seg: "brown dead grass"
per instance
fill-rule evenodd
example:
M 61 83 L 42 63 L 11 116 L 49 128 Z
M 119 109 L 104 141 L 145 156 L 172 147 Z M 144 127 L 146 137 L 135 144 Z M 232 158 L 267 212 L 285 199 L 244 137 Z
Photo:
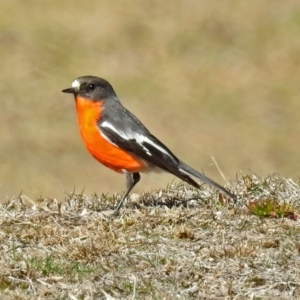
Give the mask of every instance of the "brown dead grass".
M 253 175 L 239 178 L 232 184 L 232 188 L 240 198 L 235 205 L 209 189 L 199 192 L 185 185 L 167 187 L 167 189 L 139 195 L 134 193 L 119 217 L 110 218 L 111 210 L 108 208 L 114 206 L 120 194 L 110 198 L 104 195 L 89 197 L 83 194 L 71 194 L 65 204 L 60 204 L 54 199 L 41 199 L 34 201 L 23 195 L 0 206 L 0 239 L 1 243 L 0 270 L 0 288 L 1 299 L 276 299 L 295 299 L 300 297 L 300 274 L 299 245 L 300 229 L 299 222 L 286 218 L 260 218 L 250 213 L 246 208 L 246 203 L 271 195 L 293 207 L 295 215 L 299 210 L 299 183 L 274 175 L 263 179 Z

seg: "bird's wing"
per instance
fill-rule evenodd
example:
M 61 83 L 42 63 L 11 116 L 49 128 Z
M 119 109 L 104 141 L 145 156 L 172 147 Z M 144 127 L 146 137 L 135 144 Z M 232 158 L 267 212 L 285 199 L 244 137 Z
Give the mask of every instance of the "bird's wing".
M 146 127 L 130 112 L 119 103 L 117 105 L 108 107 L 104 110 L 100 119 L 97 124 L 101 135 L 109 142 L 120 148 L 125 150 L 146 161 L 166 171 L 171 173 L 195 187 L 200 188 L 199 184 L 190 177 L 187 173 L 180 170 L 180 161 L 167 147 L 148 131 Z
M 164 170 L 172 173 L 176 170 L 178 170 L 179 161 L 175 155 L 162 143 L 155 137 L 148 132 L 141 123 L 137 123 L 132 118 L 131 123 L 127 122 L 125 129 L 117 124 L 107 120 L 98 123 L 98 127 L 102 136 L 108 141 L 118 147 L 127 151 L 160 168 Z

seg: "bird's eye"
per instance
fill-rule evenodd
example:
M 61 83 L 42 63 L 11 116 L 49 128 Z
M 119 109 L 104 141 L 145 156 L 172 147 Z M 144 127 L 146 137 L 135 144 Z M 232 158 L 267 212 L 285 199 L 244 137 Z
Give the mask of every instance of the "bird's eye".
M 95 84 L 89 84 L 88 86 L 88 90 L 91 91 L 95 90 L 96 86 Z

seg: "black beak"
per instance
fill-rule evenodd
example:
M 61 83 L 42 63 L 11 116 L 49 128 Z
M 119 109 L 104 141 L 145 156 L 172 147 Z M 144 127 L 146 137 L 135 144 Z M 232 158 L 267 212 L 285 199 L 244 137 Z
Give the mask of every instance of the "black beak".
M 62 90 L 62 92 L 66 93 L 70 93 L 75 94 L 76 92 L 77 91 L 73 88 L 70 88 Z

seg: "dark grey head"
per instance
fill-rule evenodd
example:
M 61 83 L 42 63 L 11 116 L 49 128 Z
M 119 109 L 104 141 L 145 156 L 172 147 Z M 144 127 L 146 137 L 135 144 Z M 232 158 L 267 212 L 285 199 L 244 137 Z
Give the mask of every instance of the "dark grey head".
M 94 76 L 83 76 L 74 80 L 72 84 L 71 88 L 65 89 L 61 91 L 65 93 L 70 93 L 74 94 L 75 97 L 79 96 L 80 97 L 91 99 L 95 101 L 101 100 L 105 100 L 107 98 L 112 96 L 116 96 L 116 95 L 113 88 L 109 82 L 104 79 Z

